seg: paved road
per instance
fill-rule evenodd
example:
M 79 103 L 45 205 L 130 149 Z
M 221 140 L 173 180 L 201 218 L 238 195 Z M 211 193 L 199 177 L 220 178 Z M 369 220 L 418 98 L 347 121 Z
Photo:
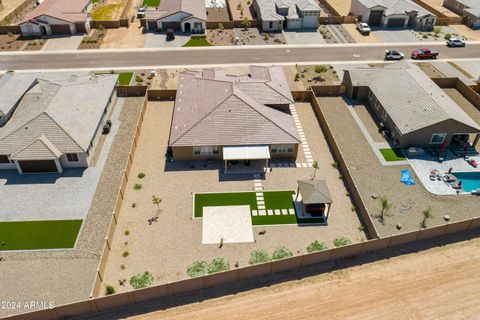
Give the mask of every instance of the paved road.
M 27 70 L 50 69 L 87 68 L 101 68 L 159 66 L 186 66 L 201 65 L 230 64 L 293 63 L 348 61 L 366 61 L 383 59 L 385 49 L 392 48 L 392 45 L 380 44 L 368 44 L 364 45 L 339 45 L 300 46 L 254 47 L 206 48 L 192 48 L 188 50 L 184 48 L 166 50 L 162 49 L 113 50 L 75 51 L 56 53 L 0 53 L 0 70 Z M 445 59 L 480 58 L 480 43 L 470 44 L 467 48 L 448 48 L 443 44 L 427 45 L 432 49 L 438 50 L 440 54 L 439 58 Z M 395 45 L 395 49 L 408 53 L 420 46 L 420 43 Z

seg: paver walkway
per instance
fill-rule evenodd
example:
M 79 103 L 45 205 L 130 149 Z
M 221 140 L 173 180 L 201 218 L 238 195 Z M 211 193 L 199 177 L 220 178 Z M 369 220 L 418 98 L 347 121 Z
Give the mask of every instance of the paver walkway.
M 307 162 L 307 166 L 311 166 L 313 162 L 313 160 L 312 155 L 305 136 L 303 129 L 296 110 L 294 105 L 291 105 L 290 108 L 291 113 L 298 131 L 301 141 L 302 146 L 305 156 Z

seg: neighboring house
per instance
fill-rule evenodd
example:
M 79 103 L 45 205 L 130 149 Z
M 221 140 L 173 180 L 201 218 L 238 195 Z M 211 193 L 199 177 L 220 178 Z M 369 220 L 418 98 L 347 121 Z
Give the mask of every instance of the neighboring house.
M 223 159 L 227 167 L 227 160 L 266 160 L 273 158 L 296 158 L 299 145 L 301 141 L 292 116 L 289 111 L 289 106 L 294 103 L 287 81 L 281 67 L 255 67 L 250 68 L 252 74 L 243 76 L 226 75 L 224 69 L 209 69 L 197 72 L 189 71 L 180 74 L 169 140 L 169 144 L 175 160 L 196 160 Z
M 412 28 L 417 30 L 426 31 L 432 30 L 436 22 L 437 17 L 429 11 L 418 5 L 411 0 L 352 0 L 350 12 L 354 15 L 361 16 L 361 21 L 367 23 L 371 26 L 391 27 Z
M 465 24 L 469 26 L 474 29 L 480 29 L 480 0 L 444 0 L 443 6 L 453 11 L 466 18 Z
M 476 135 L 474 144 L 478 143 L 480 131 L 480 126 L 469 116 L 438 86 L 415 64 L 404 62 L 399 62 L 383 68 L 352 69 L 345 71 L 343 82 L 345 86 L 347 95 L 351 98 L 366 101 L 372 111 L 390 132 L 390 137 L 401 147 L 445 147 L 450 145 L 452 141 L 466 141 L 470 134 Z
M 103 122 L 115 91 L 117 75 L 55 75 L 51 74 L 36 77 L 37 83 L 28 91 L 26 82 L 16 95 L 0 90 L 0 101 L 10 101 L 13 111 L 10 118 L 0 130 L 0 169 L 17 169 L 19 173 L 32 172 L 62 172 L 65 167 L 88 167 L 92 149 L 99 138 Z M 16 97 L 24 95 L 18 103 Z M 15 81 L 14 77 L 9 81 Z
M 22 98 L 24 94 L 36 84 L 38 83 L 37 80 L 38 74 L 34 73 L 19 74 L 9 73 L 5 73 L 0 79 L 0 127 L 2 127 L 11 117 L 15 109 L 18 105 Z
M 169 29 L 186 33 L 198 33 L 203 34 L 206 30 L 206 24 L 207 18 L 205 0 L 162 0 L 158 9 L 148 9 L 145 14 L 146 26 L 146 31 L 166 31 Z
M 317 2 L 313 0 L 254 0 L 252 6 L 256 16 L 261 21 L 262 31 L 280 31 L 284 29 L 317 29 L 321 10 Z
M 91 7 L 91 0 L 45 0 L 32 11 L 26 15 L 25 19 L 20 24 L 21 31 L 23 36 L 36 36 L 60 34 L 68 34 L 85 33 L 90 30 L 90 20 L 88 16 L 88 12 Z

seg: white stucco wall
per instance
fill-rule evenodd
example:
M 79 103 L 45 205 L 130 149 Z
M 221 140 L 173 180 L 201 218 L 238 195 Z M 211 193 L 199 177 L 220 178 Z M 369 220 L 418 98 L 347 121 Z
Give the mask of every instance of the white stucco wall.
M 350 11 L 353 15 L 362 17 L 361 20 L 363 22 L 368 22 L 369 17 L 370 9 L 366 7 L 357 0 L 352 0 L 351 3 Z
M 190 24 L 191 32 L 194 33 L 204 33 L 206 29 L 206 22 L 202 20 L 195 18 L 192 17 L 192 18 L 186 20 L 181 23 L 181 28 L 184 33 L 186 29 L 185 25 L 189 23 Z M 198 24 L 199 22 L 200 26 L 196 28 L 195 29 L 195 24 Z
M 67 159 L 66 155 L 62 155 L 60 158 L 60 163 L 63 168 L 69 168 L 84 167 L 88 167 L 88 157 L 87 153 L 77 153 L 77 156 L 79 161 L 77 162 L 69 162 Z
M 286 28 L 290 30 L 302 29 L 302 19 L 300 18 L 298 19 L 287 19 L 286 24 Z
M 314 13 L 316 14 L 312 16 L 313 15 L 304 16 L 303 19 L 303 28 L 317 28 L 319 23 L 319 17 L 320 13 L 319 11 Z
M 262 30 L 265 31 L 280 31 L 283 29 L 283 25 L 282 21 L 272 21 L 272 27 L 270 27 L 270 21 L 262 21 Z

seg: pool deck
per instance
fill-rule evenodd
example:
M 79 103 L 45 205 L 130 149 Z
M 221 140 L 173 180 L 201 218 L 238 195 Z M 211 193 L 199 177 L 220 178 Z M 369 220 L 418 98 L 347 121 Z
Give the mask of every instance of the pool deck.
M 409 158 L 408 161 L 418 177 L 428 192 L 437 195 L 458 195 L 457 190 L 453 189 L 451 185 L 441 180 L 436 180 L 434 181 L 430 180 L 430 172 L 433 170 L 437 170 L 444 175 L 451 167 L 453 172 L 480 172 L 480 168 L 475 168 L 468 164 L 463 158 L 459 158 L 450 151 L 447 150 L 445 160 L 441 163 L 434 157 L 428 155 L 420 158 Z M 470 159 L 474 159 L 477 163 L 480 162 L 480 156 L 471 156 Z M 471 194 L 469 193 L 460 191 L 459 194 Z

